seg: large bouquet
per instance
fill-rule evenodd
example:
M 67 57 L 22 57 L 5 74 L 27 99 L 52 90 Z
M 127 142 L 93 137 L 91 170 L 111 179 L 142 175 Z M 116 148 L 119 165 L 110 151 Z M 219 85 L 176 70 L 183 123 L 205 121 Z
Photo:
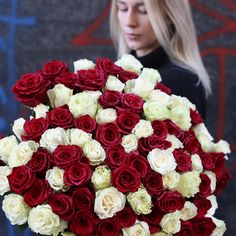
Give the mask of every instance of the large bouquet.
M 201 117 L 195 107 L 188 99 L 171 94 L 171 90 L 162 84 L 160 75 L 157 70 L 145 68 L 131 55 L 125 55 L 115 63 L 107 59 L 97 59 L 96 64 L 85 59 L 74 62 L 75 72 L 70 72 L 66 64 L 60 61 L 52 61 L 44 65 L 40 71 L 23 75 L 15 84 L 12 91 L 20 102 L 32 109 L 32 116 L 27 120 L 20 118 L 15 121 L 13 127 L 14 135 L 0 139 L 0 156 L 2 163 L 0 169 L 0 194 L 5 196 L 1 207 L 12 224 L 22 225 L 26 224 L 34 232 L 45 235 L 97 235 L 112 236 L 121 235 L 128 236 L 149 235 L 162 236 L 166 235 L 187 236 L 222 236 L 226 229 L 224 222 L 213 217 L 217 204 L 215 194 L 221 192 L 230 176 L 224 166 L 225 159 L 230 151 L 228 143 L 222 140 L 215 144 L 206 128 Z

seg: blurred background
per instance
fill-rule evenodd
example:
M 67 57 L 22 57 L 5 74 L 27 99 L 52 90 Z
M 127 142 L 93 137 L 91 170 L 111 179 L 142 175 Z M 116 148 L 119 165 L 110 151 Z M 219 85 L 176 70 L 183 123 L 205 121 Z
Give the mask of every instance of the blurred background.
M 16 118 L 28 116 L 28 111 L 15 101 L 11 93 L 11 87 L 20 76 L 28 72 L 33 72 L 41 68 L 44 63 L 53 59 L 64 60 L 72 70 L 73 61 L 83 58 L 94 60 L 98 57 L 108 57 L 115 61 L 116 55 L 109 38 L 108 21 L 110 0 L 70 0 L 66 1 L 60 0 L 0 0 L 0 133 L 7 135 L 11 134 L 11 125 Z M 192 0 L 191 3 L 200 46 L 203 59 L 212 81 L 213 93 L 208 102 L 208 111 L 206 125 L 216 141 L 220 139 L 225 139 L 230 143 L 232 150 L 227 165 L 232 175 L 232 179 L 225 190 L 218 198 L 219 207 L 215 216 L 225 221 L 228 229 L 225 236 L 234 236 L 236 231 L 236 159 L 236 67 L 236 0 Z M 0 209 L 0 236 L 27 236 L 34 235 L 28 230 L 21 230 L 16 226 L 11 226 Z

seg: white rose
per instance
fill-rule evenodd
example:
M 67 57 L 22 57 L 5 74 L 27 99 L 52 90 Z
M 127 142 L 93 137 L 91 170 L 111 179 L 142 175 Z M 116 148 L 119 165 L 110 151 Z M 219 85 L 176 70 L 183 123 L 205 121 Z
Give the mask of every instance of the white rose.
M 167 106 L 166 105 L 162 105 L 157 101 L 153 100 L 149 100 L 145 102 L 144 105 L 143 110 L 144 108 L 144 114 L 147 119 L 151 121 L 156 120 L 164 120 L 169 118 L 170 116 L 170 112 Z
M 176 186 L 176 190 L 182 194 L 183 196 L 187 198 L 194 197 L 195 194 L 199 192 L 199 188 L 201 181 L 199 174 L 199 172 L 195 171 L 189 171 L 191 172 L 186 172 L 180 176 L 180 180 L 177 187 Z
M 135 135 L 139 140 L 139 138 L 151 136 L 154 132 L 154 130 L 153 129 L 150 121 L 143 120 L 141 119 L 135 126 L 132 131 L 133 135 L 134 133 Z
M 131 93 L 132 90 L 135 86 L 135 80 L 137 79 L 134 79 L 126 81 L 124 91 L 126 93 Z
M 133 134 L 127 134 L 129 135 L 124 135 L 122 138 L 122 142 L 121 144 L 124 148 L 126 153 L 129 153 L 137 149 L 138 144 L 138 140 L 136 136 Z
M 186 131 L 192 126 L 191 122 L 190 111 L 189 107 L 188 107 L 184 105 L 180 105 L 173 107 L 170 111 L 170 119 L 176 124 L 184 131 Z
M 229 143 L 224 140 L 222 140 L 218 141 L 215 145 L 215 152 L 224 152 L 222 153 L 227 154 L 231 153 L 230 147 Z
M 211 217 L 213 221 L 216 226 L 216 227 L 210 236 L 223 236 L 226 230 L 226 226 L 224 222 L 224 221 L 218 219 L 214 217 Z
M 136 79 L 135 78 L 133 86 L 134 84 L 134 87 L 130 89 L 132 90 L 130 92 L 135 94 L 141 97 L 145 100 L 148 100 L 149 94 L 154 90 L 155 86 L 155 84 L 150 80 L 145 79 L 147 78 L 142 78 L 140 77 Z
M 86 156 L 90 160 L 90 164 L 92 165 L 96 165 L 100 164 L 105 160 L 106 156 L 105 150 L 103 148 L 99 142 L 95 140 L 93 140 L 84 144 L 83 149 L 83 151 Z
M 171 171 L 175 170 L 175 169 L 177 165 L 174 157 L 172 153 L 173 152 L 171 152 L 167 150 L 163 150 L 156 148 L 149 152 L 149 153 L 147 157 L 148 160 L 152 170 L 163 175 Z
M 198 154 L 195 154 L 191 155 L 192 166 L 192 170 L 197 170 L 195 171 L 201 172 L 203 171 L 203 167 L 201 159 L 199 155 Z
M 44 132 L 41 137 L 40 142 L 40 146 L 46 148 L 51 154 L 56 149 L 58 145 L 64 145 L 68 144 L 67 139 L 66 133 L 64 129 L 60 127 L 56 127 L 58 128 L 49 129 Z
M 37 105 L 37 106 L 33 108 L 33 110 L 35 113 L 35 118 L 42 118 L 40 117 L 46 118 L 46 113 L 49 111 L 50 107 L 43 104 L 41 104 Z
M 106 90 L 110 90 L 115 91 L 122 92 L 125 86 L 125 84 L 120 81 L 117 77 L 110 75 L 109 75 L 107 80 L 105 88 Z
M 120 192 L 115 188 L 114 187 L 110 187 L 102 190 L 97 191 L 94 205 L 94 210 L 100 219 L 104 219 L 113 217 L 116 212 L 120 211 L 124 208 L 126 200 L 126 198 L 124 194 Z
M 108 109 L 103 109 L 99 110 L 96 116 L 96 120 L 98 124 L 103 124 L 113 122 L 115 121 L 117 117 L 116 112 L 116 110 L 112 108 L 106 108 Z
M 216 187 L 216 176 L 214 172 L 210 171 L 204 171 L 203 173 L 207 175 L 209 178 L 211 182 L 210 186 L 211 188 L 211 193 L 213 193 L 215 191 Z
M 162 78 L 161 80 L 161 76 L 159 72 L 158 71 L 158 70 L 151 68 L 143 68 L 141 73 L 140 76 L 141 77 L 147 80 L 149 80 L 154 84 L 156 85 L 157 82 L 161 82 Z
M 147 223 L 143 221 L 139 221 L 137 219 L 135 223 L 133 226 L 125 228 L 122 229 L 123 235 L 124 236 L 150 236 L 150 234 L 149 227 Z
M 196 137 L 200 143 L 202 148 L 205 152 L 213 152 L 215 147 L 213 142 L 213 137 L 211 136 L 204 123 L 202 123 L 193 127 L 193 130 Z
M 87 142 L 91 141 L 92 139 L 92 134 L 90 134 L 80 129 L 74 128 L 70 129 L 69 129 L 66 131 L 68 142 L 70 145 L 76 145 L 82 147 L 83 147 L 83 145 Z
M 24 118 L 20 118 L 14 121 L 12 129 L 14 133 L 19 140 L 21 140 L 21 135 L 25 135 L 24 127 L 25 121 L 25 119 Z
M 80 59 L 78 60 L 73 62 L 74 68 L 74 73 L 77 73 L 78 70 L 84 70 L 93 69 L 95 67 L 95 63 L 94 65 L 93 61 L 86 59 Z
M 167 94 L 161 91 L 161 90 L 156 89 L 154 90 L 150 93 L 148 98 L 150 98 L 148 99 L 156 102 L 160 105 L 158 106 L 168 106 L 170 102 L 170 95 Z
M 4 198 L 2 204 L 2 208 L 7 217 L 10 221 L 12 225 L 21 225 L 26 223 L 27 221 L 30 209 L 30 208 L 24 201 L 23 197 L 19 195 L 15 194 L 11 194 L 4 196 Z
M 143 66 L 135 57 L 129 54 L 125 54 L 123 55 L 122 56 L 120 60 L 119 58 L 119 60 L 115 62 L 115 64 L 121 67 L 125 70 L 131 71 L 136 73 L 140 74 L 141 70 L 141 69 Z
M 181 218 L 184 222 L 185 221 L 189 220 L 193 218 L 197 215 L 197 207 L 192 203 L 188 201 L 186 201 L 183 208 L 181 210 Z
M 68 104 L 73 93 L 73 90 L 66 87 L 65 85 L 61 84 L 56 84 L 53 89 L 49 89 L 47 92 L 48 98 L 49 96 L 50 104 L 53 108 L 54 108 Z
M 57 191 L 66 189 L 64 182 L 63 175 L 64 177 L 64 170 L 57 167 L 53 167 L 53 169 L 51 169 L 47 170 L 45 178 L 48 182 L 52 189 L 56 190 Z
M 8 164 L 11 168 L 24 165 L 28 163 L 28 161 L 30 161 L 34 152 L 36 152 L 39 146 L 39 144 L 33 141 L 26 141 L 19 143 L 19 145 L 13 148 L 8 160 Z
M 71 97 L 71 98 L 68 105 L 69 105 L 69 109 L 75 118 L 76 117 L 80 117 L 84 115 L 90 115 L 93 119 L 95 116 L 98 108 L 98 104 L 95 101 L 95 100 L 91 98 L 88 93 L 82 92 L 80 93 L 78 93 L 72 96 Z
M 218 207 L 217 200 L 215 195 L 211 195 L 206 198 L 211 202 L 211 208 L 207 211 L 207 215 L 209 216 L 213 216 L 214 215 L 216 210 Z
M 9 181 L 8 180 L 7 176 L 11 174 L 12 172 L 11 168 L 10 168 L 7 166 L 0 166 L 0 195 L 3 196 L 6 192 L 10 191 Z
M 169 234 L 168 234 L 163 231 L 156 233 L 150 235 L 153 236 L 169 236 Z
M 213 138 L 206 127 L 204 123 L 200 123 L 202 124 L 199 124 L 193 127 L 193 131 L 194 131 L 196 137 L 198 137 L 202 135 L 206 136 L 206 137 L 209 141 L 213 141 Z
M 32 208 L 29 214 L 28 223 L 29 227 L 33 232 L 45 235 L 50 235 L 59 233 L 59 232 L 64 230 L 66 226 L 65 222 L 61 221 L 58 215 L 54 214 L 50 205 L 39 205 L 36 207 Z
M 0 140 L 0 158 L 4 163 L 8 164 L 8 160 L 12 150 L 14 147 L 18 146 L 18 143 L 16 137 L 14 135 L 10 135 L 12 136 L 5 137 L 1 139 Z
M 91 180 L 96 190 L 101 190 L 105 188 L 107 188 L 111 186 L 111 170 L 106 166 L 98 166 L 93 173 Z
M 134 192 L 128 194 L 127 199 L 132 208 L 138 215 L 143 214 L 147 214 L 151 213 L 152 204 L 152 200 L 151 197 L 146 190 L 147 189 L 141 188 L 139 188 L 138 191 Z
M 71 232 L 62 232 L 62 234 L 61 232 L 62 236 L 77 236 Z
M 165 214 L 163 217 L 160 223 L 160 225 L 165 232 L 169 234 L 174 234 L 180 231 L 181 227 L 181 223 L 180 219 L 181 215 L 180 211 L 174 211 L 176 212 Z
M 168 134 L 166 138 L 167 141 L 171 142 L 171 147 L 167 149 L 172 152 L 174 151 L 174 149 L 182 148 L 184 147 L 182 142 L 174 135 L 170 135 Z
M 168 172 L 162 176 L 163 186 L 164 188 L 169 189 L 173 189 L 177 186 L 180 179 L 180 174 L 173 170 L 173 171 Z
M 88 95 L 90 98 L 91 99 L 96 103 L 97 103 L 97 101 L 102 94 L 100 91 L 84 91 L 81 93 Z

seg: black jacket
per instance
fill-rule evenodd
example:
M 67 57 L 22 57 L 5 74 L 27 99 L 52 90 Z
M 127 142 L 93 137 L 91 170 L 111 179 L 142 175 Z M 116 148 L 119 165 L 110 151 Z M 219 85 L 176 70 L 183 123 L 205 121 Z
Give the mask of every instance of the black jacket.
M 149 54 L 142 57 L 137 57 L 135 50 L 130 53 L 135 56 L 142 64 L 144 67 L 157 69 L 162 77 L 162 83 L 171 89 L 173 94 L 186 97 L 193 103 L 195 104 L 197 109 L 201 115 L 204 120 L 206 116 L 206 101 L 205 92 L 204 88 L 197 75 L 194 73 L 173 63 L 169 60 L 168 56 L 162 47 L 160 47 L 155 50 Z

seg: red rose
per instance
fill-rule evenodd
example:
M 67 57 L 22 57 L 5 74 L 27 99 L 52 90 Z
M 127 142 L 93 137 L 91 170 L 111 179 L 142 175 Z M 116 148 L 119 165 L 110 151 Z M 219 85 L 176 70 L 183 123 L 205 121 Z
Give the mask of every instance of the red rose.
M 53 80 L 57 77 L 61 75 L 65 72 L 68 71 L 68 67 L 63 61 L 53 60 L 43 65 L 42 73 L 44 77 L 52 82 L 54 82 Z
M 144 156 L 147 156 L 150 151 L 156 148 L 163 149 L 161 150 L 171 147 L 171 142 L 168 141 L 158 137 L 159 136 L 153 135 L 151 135 L 146 138 L 142 138 L 138 140 L 138 149 L 140 153 Z
M 121 134 L 117 126 L 113 123 L 105 123 L 107 124 L 99 125 L 96 131 L 96 138 L 97 140 L 102 146 L 107 147 L 116 144 L 121 144 L 122 139 L 121 138 Z
M 92 234 L 94 231 L 95 223 L 95 219 L 91 212 L 87 210 L 83 210 L 85 211 L 77 211 L 74 215 L 71 221 L 70 220 L 69 228 L 74 234 L 83 236 L 87 236 L 91 235 L 92 236 Z
M 24 196 L 24 200 L 31 208 L 42 204 L 46 201 L 47 201 L 49 194 L 51 191 L 50 187 L 47 181 L 45 180 L 37 179 L 33 184 L 26 192 Z
M 183 135 L 182 140 L 181 140 L 184 146 L 184 149 L 190 153 L 191 154 L 199 153 L 201 150 L 201 146 L 198 140 L 195 136 L 193 132 L 194 131 L 186 131 L 188 132 L 184 132 Z
M 8 174 L 8 179 L 10 187 L 10 190 L 16 193 L 21 195 L 27 191 L 33 184 L 35 180 L 36 176 L 35 173 L 33 173 L 31 169 L 25 166 L 20 166 L 18 167 L 14 167 L 12 170 L 12 172 L 9 176 Z
M 211 181 L 209 177 L 208 176 L 208 175 L 201 173 L 200 176 L 201 182 L 199 187 L 199 191 L 198 195 L 201 197 L 207 198 L 205 197 L 207 197 L 212 193 L 211 186 Z
M 127 134 L 131 133 L 132 130 L 135 126 L 140 120 L 140 116 L 135 113 L 130 111 L 121 111 L 123 112 L 119 112 L 117 117 L 116 119 L 116 123 L 122 132 L 123 134 Z
M 84 90 L 95 91 L 100 90 L 105 86 L 106 82 L 106 77 L 105 73 L 101 70 L 93 69 L 90 69 L 86 70 L 81 70 L 77 71 L 77 82 L 79 89 Z
M 216 175 L 217 179 L 220 179 L 221 178 L 222 170 L 224 169 L 225 165 L 225 154 L 221 152 L 222 153 L 211 153 L 212 157 L 213 156 L 215 164 L 215 167 L 213 171 Z
M 66 170 L 65 168 L 64 177 L 64 181 L 65 185 L 69 187 L 72 186 L 82 186 L 86 184 L 90 179 L 92 175 L 92 172 L 89 165 L 84 163 L 73 163 L 75 164 L 71 164 Z
M 178 138 L 182 135 L 183 131 L 174 123 L 170 120 L 164 120 L 164 122 L 168 130 L 168 133 L 172 135 L 174 135 Z
M 145 176 L 150 169 L 149 163 L 148 163 L 147 159 L 140 155 L 140 154 L 133 152 L 131 152 L 127 157 L 127 165 L 135 169 L 136 169 L 137 173 L 140 177 L 141 178 Z
M 137 73 L 125 70 L 121 70 L 119 73 L 119 77 L 118 77 L 120 81 L 124 83 L 128 81 L 129 80 L 135 79 L 138 78 L 139 75 Z
M 207 212 L 212 206 L 211 201 L 205 198 L 197 197 L 195 197 L 193 201 L 193 202 L 197 208 L 197 216 L 200 217 L 204 217 L 207 213 Z
M 139 177 L 137 174 L 136 170 L 126 165 L 123 165 L 123 166 L 117 169 L 113 172 L 112 173 L 112 185 L 114 186 L 120 191 L 124 193 L 129 192 L 135 192 L 137 191 L 139 187 L 141 182 Z
M 111 169 L 115 169 L 123 165 L 126 161 L 126 153 L 123 147 L 124 146 L 118 145 L 111 145 L 113 146 L 109 146 L 106 150 L 106 163 Z
M 74 118 L 72 114 L 69 110 L 67 106 L 60 106 L 62 107 L 58 107 L 49 112 L 47 112 L 47 116 L 49 123 L 50 127 L 54 128 L 55 127 L 60 127 L 65 129 L 72 128 L 73 126 L 73 122 Z
M 49 169 L 50 165 L 50 156 L 49 152 L 45 149 L 40 148 L 35 152 L 34 152 L 30 161 L 28 162 L 26 166 L 27 166 L 34 172 L 36 172 L 40 174 L 45 174 L 48 169 Z
M 216 191 L 217 194 L 220 194 L 221 192 L 226 186 L 228 182 L 231 178 L 230 172 L 226 169 L 223 169 L 221 172 L 221 173 L 220 177 L 217 178 Z
M 153 123 L 151 123 L 154 130 L 154 134 L 160 138 L 165 139 L 167 137 L 168 133 L 168 129 L 166 125 L 163 121 L 157 120 L 153 121 L 151 122 Z
M 151 196 L 158 195 L 163 191 L 163 188 L 162 175 L 153 171 L 148 171 L 144 179 L 144 184 L 148 192 Z
M 48 129 L 49 125 L 49 124 L 48 120 L 42 117 L 37 119 L 34 118 L 30 120 L 26 121 L 25 122 L 23 127 L 25 132 L 25 135 L 21 135 L 21 137 L 23 141 L 32 140 L 36 142 L 39 142 L 40 139 L 42 134 Z
M 58 84 L 63 84 L 67 87 L 71 89 L 75 89 L 76 85 L 76 75 L 73 73 L 69 71 L 67 71 L 65 72 L 59 76 L 57 78 L 56 76 L 55 83 Z
M 186 153 L 185 153 L 183 149 L 175 149 L 173 152 L 173 154 L 175 158 L 177 165 L 176 170 L 179 172 L 184 172 L 191 171 L 192 169 L 192 164 L 191 157 Z
M 115 108 L 120 105 L 121 101 L 122 94 L 120 92 L 116 91 L 113 91 L 107 90 L 101 95 L 100 96 L 98 100 L 98 103 L 104 108 Z
M 107 75 L 112 75 L 117 76 L 117 74 L 123 69 L 119 66 L 118 66 L 111 61 L 110 59 L 106 58 L 98 58 L 96 61 L 96 67 L 94 68 L 101 70 L 103 70 L 106 74 Z
M 54 165 L 59 167 L 61 168 L 65 168 L 71 165 L 71 164 L 79 162 L 83 154 L 83 153 L 82 149 L 78 146 L 74 145 L 58 145 L 54 152 L 53 152 L 51 161 Z
M 20 78 L 13 87 L 12 91 L 15 95 L 17 100 L 28 106 L 34 107 L 41 103 L 45 103 L 46 101 L 47 96 L 46 95 L 47 89 L 50 83 L 43 78 L 39 73 L 27 73 Z
M 74 214 L 74 205 L 71 197 L 67 195 L 64 193 L 54 193 L 49 196 L 48 203 L 51 207 L 53 212 L 59 216 L 59 217 L 65 221 L 67 221 L 71 220 Z
M 144 221 L 149 225 L 149 229 L 151 234 L 153 234 L 161 231 L 162 230 L 159 225 L 159 224 L 165 213 L 160 211 L 156 206 L 154 206 L 151 213 L 146 215 L 141 215 L 139 216 L 139 220 Z
M 193 125 L 197 125 L 204 122 L 203 121 L 203 120 L 201 116 L 197 110 L 190 109 L 190 113 L 191 121 Z
M 85 115 L 78 118 L 75 118 L 74 121 L 74 126 L 77 128 L 89 133 L 92 133 L 96 128 L 97 124 L 95 120 L 88 115 Z
M 129 93 L 124 93 L 122 97 L 122 108 L 126 109 L 131 110 L 134 112 L 141 113 L 143 110 L 143 106 L 144 102 L 142 98 L 137 95 Z
M 86 187 L 82 188 L 78 188 L 74 191 L 72 196 L 73 200 L 73 204 L 76 210 L 85 210 L 92 209 L 93 205 L 93 202 L 95 197 L 93 193 Z
M 212 218 L 204 217 L 195 217 L 195 218 L 191 220 L 194 232 L 195 232 L 195 235 L 207 236 L 211 235 L 214 230 L 216 227 L 216 226 L 212 220 Z
M 137 218 L 137 215 L 136 214 L 131 207 L 126 207 L 124 208 L 120 211 L 116 213 L 115 217 L 116 221 L 120 226 L 120 228 L 130 227 L 130 226 L 134 225 L 135 222 Z
M 200 155 L 200 159 L 201 157 L 202 164 L 204 168 L 204 169 L 209 170 L 213 170 L 215 167 L 215 161 L 214 157 L 211 153 L 207 153 L 201 152 Z
M 174 235 L 176 236 L 196 236 L 196 235 L 193 229 L 192 224 L 190 221 L 182 221 L 181 224 L 181 228 L 179 232 Z
M 172 93 L 171 89 L 168 87 L 161 83 L 157 83 L 155 87 L 155 89 L 158 89 L 163 92 L 169 95 L 173 94 Z
M 111 219 L 105 219 L 101 221 L 100 222 L 98 225 L 97 232 L 99 236 L 119 236 L 120 226 L 119 228 L 118 222 L 115 221 L 114 218 L 109 218 Z
M 169 213 L 173 212 L 177 210 L 181 210 L 184 206 L 185 201 L 183 195 L 176 191 L 165 191 L 167 192 L 163 192 L 159 197 L 157 201 L 157 205 L 159 209 L 164 212 Z

